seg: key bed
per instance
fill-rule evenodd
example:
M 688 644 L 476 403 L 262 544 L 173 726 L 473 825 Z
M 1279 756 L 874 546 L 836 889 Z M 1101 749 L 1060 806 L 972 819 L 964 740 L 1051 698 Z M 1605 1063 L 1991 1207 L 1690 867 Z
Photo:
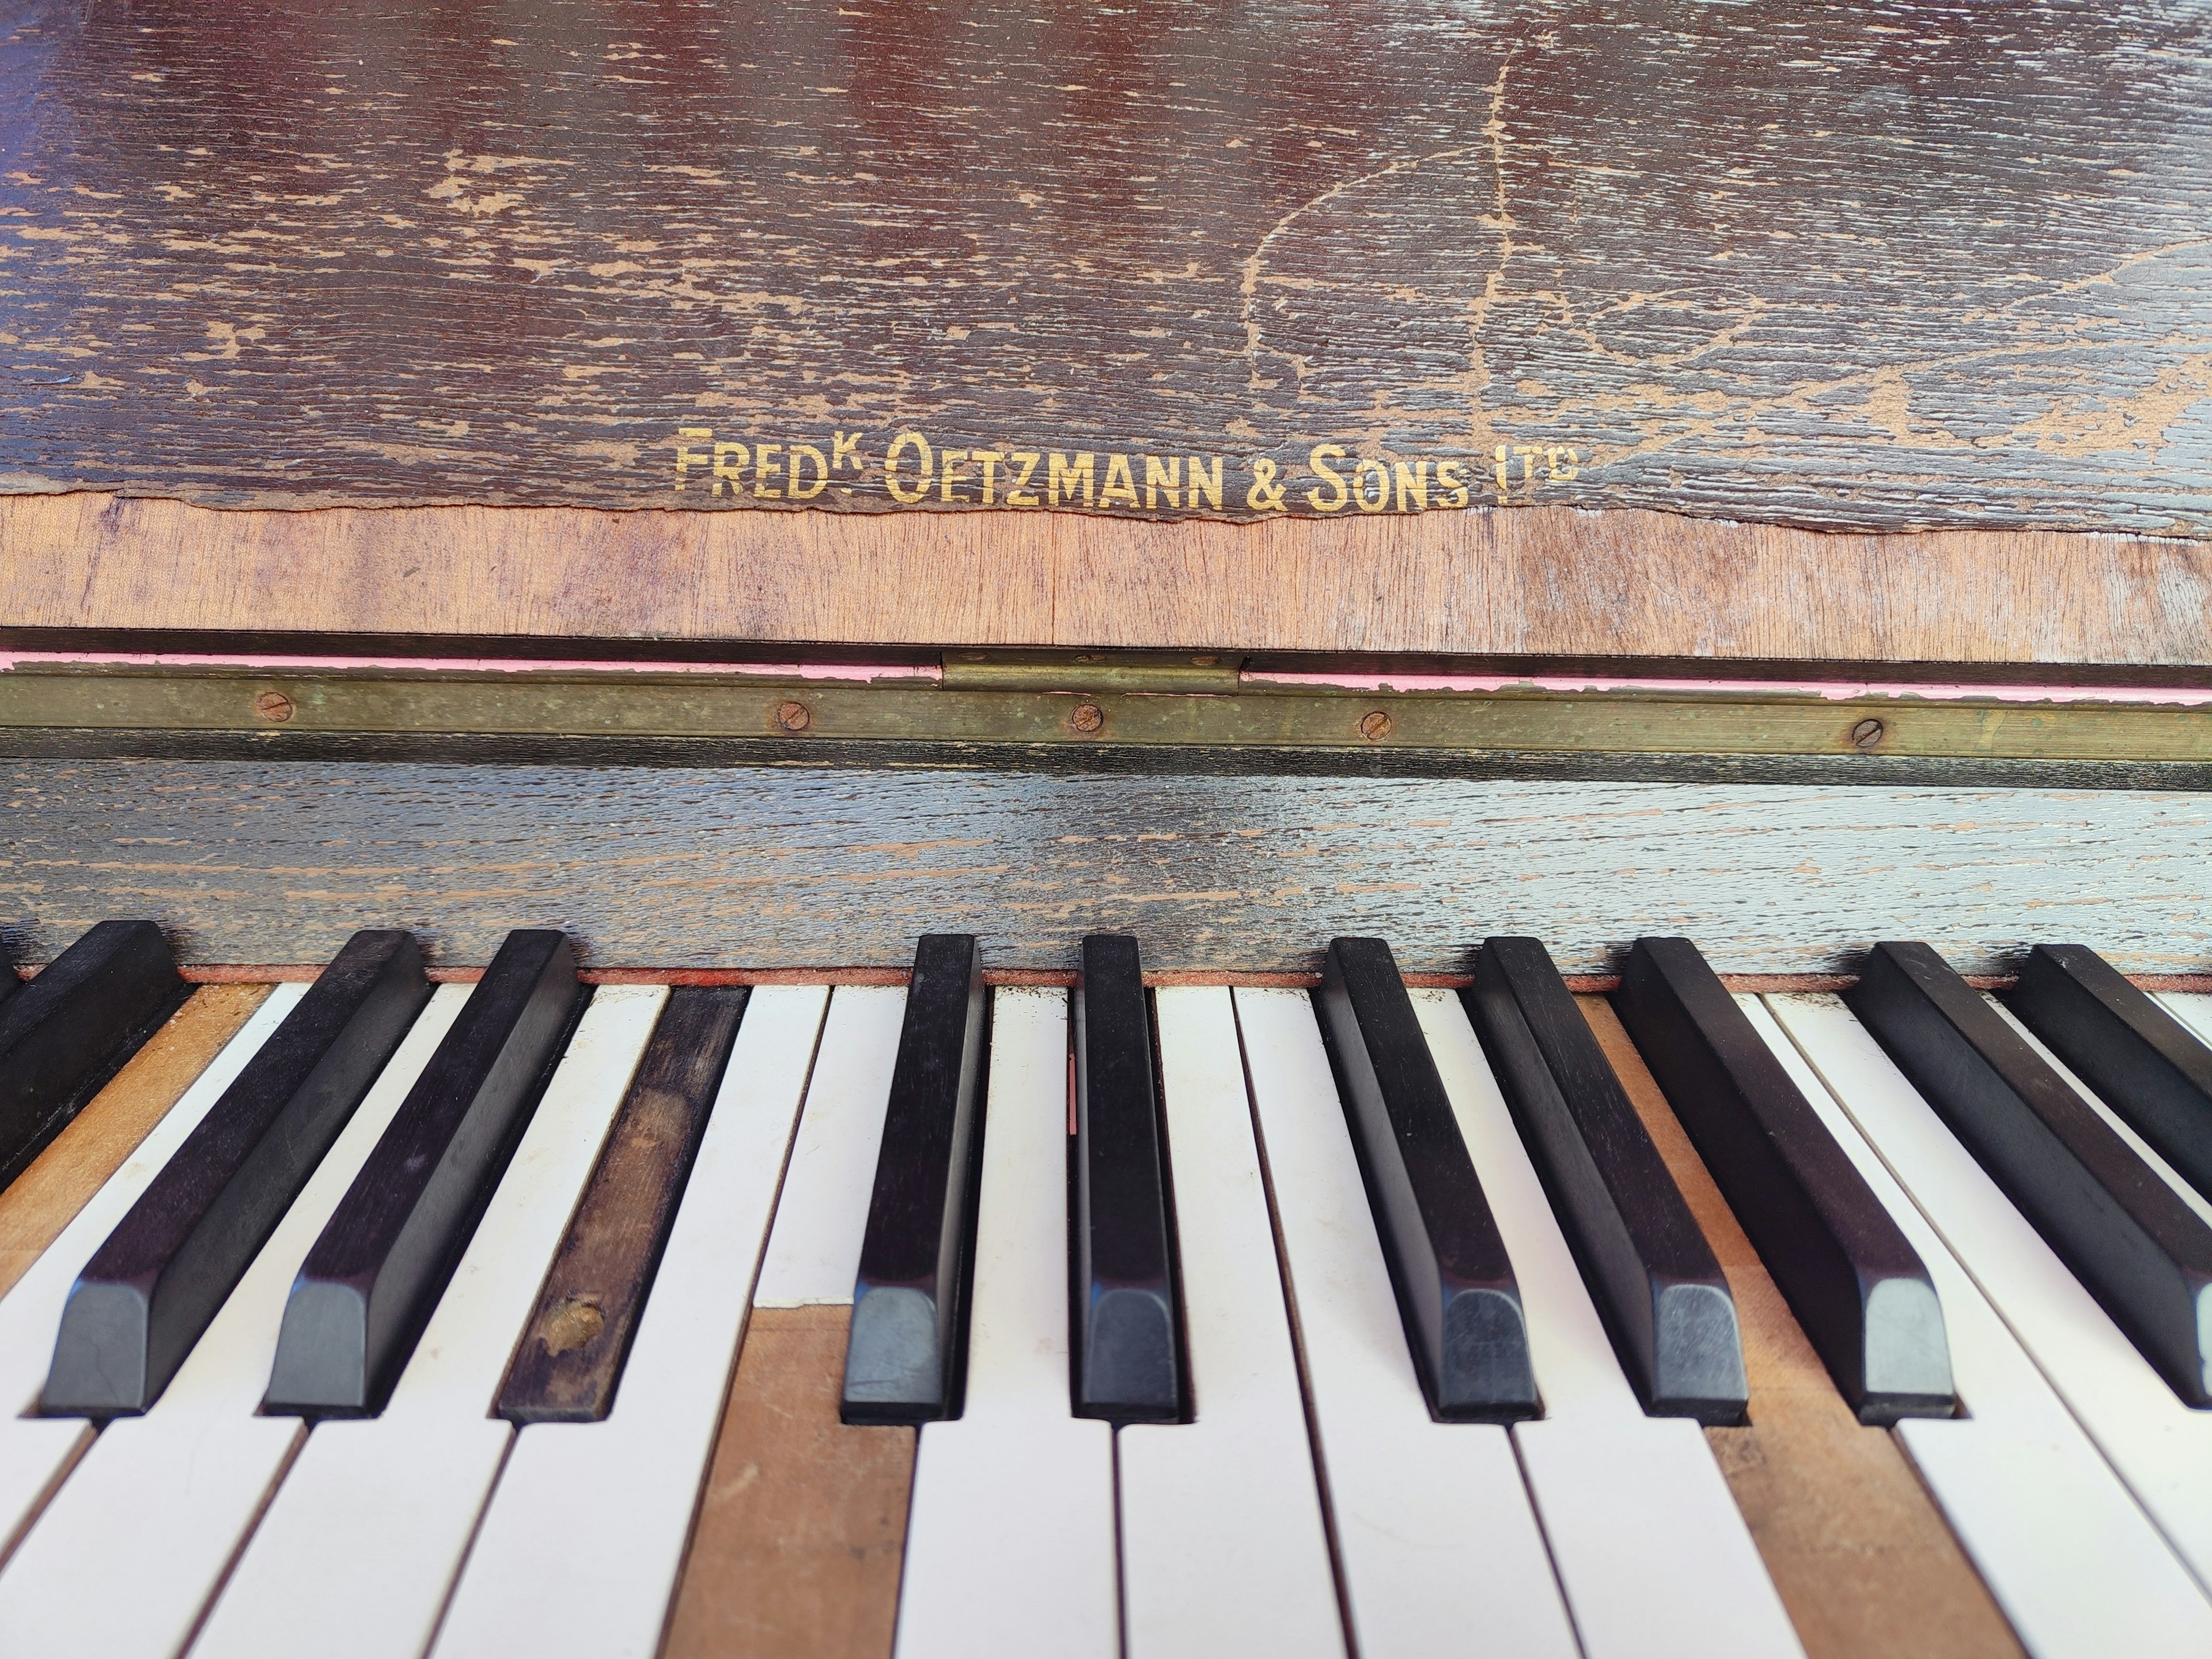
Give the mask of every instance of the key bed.
M 111 1073 L 0 1197 L 0 1235 L 28 1260 L 0 1294 L 0 1647 L 13 1654 L 380 1655 L 1285 1653 L 1774 1656 L 1917 1647 L 1948 1655 L 2193 1654 L 2212 1644 L 2212 1422 L 2115 1322 L 2109 1275 L 2085 1284 L 1891 1049 L 1856 994 L 1725 994 L 1686 942 L 1647 940 L 1619 995 L 1569 994 L 1526 940 L 1484 951 L 1542 1038 L 1494 1048 L 1480 997 L 1401 987 L 1379 941 L 1338 941 L 1322 996 L 1285 988 L 1139 984 L 1134 942 L 1109 942 L 1097 961 L 1126 1007 L 1078 1032 L 1079 988 L 980 985 L 972 940 L 923 940 L 914 983 L 556 988 L 566 943 L 523 935 L 526 962 L 408 1004 L 304 1171 L 232 1152 L 221 1168 L 277 1216 L 166 1382 L 137 1399 L 65 1395 L 54 1379 L 91 1352 L 70 1318 L 151 1194 L 182 1188 L 228 1103 L 311 1031 L 333 1042 L 330 997 L 304 985 L 199 987 L 125 1059 L 88 1037 Z M 307 1268 L 382 1182 L 440 1155 L 411 1111 L 459 1126 L 504 1062 L 507 1102 L 440 1200 L 453 1258 L 415 1332 L 393 1336 L 388 1399 L 302 1404 L 272 1389 Z M 1650 1384 L 1648 1340 L 1606 1309 L 1624 1279 L 1546 1171 L 1568 1126 L 1638 1178 L 1717 1274 L 1748 1408 L 1702 1430 Z M 1167 1420 L 1108 1420 L 1085 1403 L 1077 1199 L 1084 1158 L 1158 1175 L 1092 1188 L 1093 1225 L 1161 1225 L 1178 1403 Z M 1389 1258 L 1440 1223 L 1417 1206 L 1388 1219 L 1373 1173 L 1387 1152 L 1413 1190 L 1481 1204 L 1522 1319 L 1455 1328 L 1461 1376 L 1529 1372 L 1531 1407 L 1454 1422 Z M 1955 1415 L 1923 1384 L 1901 1415 L 1850 1370 L 1832 1299 L 1781 1244 L 1819 1224 L 1854 1237 L 1930 1297 Z M 2077 1030 L 2069 1066 L 1996 1000 L 1958 986 L 1950 1014 L 2105 1138 L 2098 1155 L 2195 1219 L 2207 1202 L 2087 1080 L 2126 1075 Z M 910 1335 L 920 1424 L 854 1409 L 848 1350 L 857 1288 L 934 1285 Z M 2197 1065 L 2208 999 L 2164 994 L 2151 1007 L 2169 1073 Z M 1787 1128 L 1787 1168 L 1729 1155 L 1759 1120 Z M 1098 1079 L 1121 1091 L 1113 1110 L 1082 1111 L 1079 1042 Z M 1543 1128 L 1516 1098 L 1547 1078 L 1561 1118 Z M 1718 1066 L 1741 1086 L 1725 1113 L 1701 1095 Z

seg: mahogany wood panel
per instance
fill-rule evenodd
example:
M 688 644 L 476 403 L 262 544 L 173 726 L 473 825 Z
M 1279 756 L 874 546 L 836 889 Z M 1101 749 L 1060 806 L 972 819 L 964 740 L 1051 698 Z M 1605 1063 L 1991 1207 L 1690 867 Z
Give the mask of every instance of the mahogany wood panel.
M 21 961 L 49 961 L 89 921 L 121 910 L 160 918 L 190 963 L 326 962 L 358 927 L 407 927 L 441 969 L 486 962 L 510 926 L 562 927 L 592 969 L 903 967 L 925 931 L 978 933 L 986 969 L 1071 969 L 1086 930 L 1137 933 L 1151 969 L 1314 971 L 1334 935 L 1387 936 L 1408 973 L 1464 972 L 1474 945 L 1495 931 L 1540 936 L 1566 973 L 1607 972 L 1611 953 L 1644 933 L 1690 936 L 1723 974 L 1848 972 L 1871 941 L 1905 933 L 1929 939 L 1964 972 L 2002 972 L 2008 955 L 2053 937 L 2090 944 L 2127 974 L 2203 973 L 2212 962 L 2212 795 L 2141 792 L 1173 775 L 1048 775 L 988 770 L 145 761 L 8 762 L 0 772 L 11 817 L 0 854 L 0 918 Z
M 916 1431 L 904 1426 L 847 1426 L 837 1417 L 850 1307 L 837 1305 L 752 1310 L 661 1653 L 663 1659 L 884 1659 L 891 1649 Z
M 81 494 L 0 496 L 0 628 L 777 642 L 858 641 L 895 646 L 1017 645 L 1913 662 L 2174 665 L 2212 664 L 2212 543 L 2117 535 L 1954 528 L 1919 533 L 1828 533 L 1627 509 L 1592 513 L 1555 507 L 1259 523 L 1152 522 L 1066 513 L 726 513 L 471 507 L 225 513 L 172 501 Z
M 24 489 L 94 486 L 253 507 L 455 501 L 637 506 L 895 507 L 884 462 L 902 430 L 931 445 L 930 508 L 1042 495 L 1051 450 L 1095 456 L 1093 507 L 1311 519 L 1361 483 L 1381 512 L 1414 511 L 1416 467 L 1434 512 L 1464 495 L 1853 527 L 1986 525 L 2208 533 L 2212 283 L 2212 25 L 2201 8 L 2028 0 L 1990 21 L 1939 0 L 1820 9 L 1776 0 L 1686 12 L 1657 0 L 1212 3 L 1151 0 L 1108 10 L 976 0 L 504 6 L 32 3 L 11 10 L 0 85 L 7 398 L 0 465 Z M 1193 489 L 1191 459 L 1222 465 L 1218 501 Z M 908 447 L 902 490 L 921 495 L 919 447 Z M 676 497 L 678 445 L 700 455 Z M 1288 483 L 1279 514 L 1258 459 Z
M 199 987 L 0 1196 L 0 1295 L 10 1288 L 170 1109 L 269 994 L 268 984 L 241 983 Z
M 1705 1431 L 1778 1590 L 1812 1659 L 1869 1659 L 1908 1652 L 1930 1659 L 2014 1659 L 2022 1650 L 1895 1439 L 1886 1429 L 1862 1425 L 1836 1389 L 1605 998 L 1584 995 L 1577 1000 L 1727 1273 L 1736 1302 L 1751 1390 L 1750 1423 Z

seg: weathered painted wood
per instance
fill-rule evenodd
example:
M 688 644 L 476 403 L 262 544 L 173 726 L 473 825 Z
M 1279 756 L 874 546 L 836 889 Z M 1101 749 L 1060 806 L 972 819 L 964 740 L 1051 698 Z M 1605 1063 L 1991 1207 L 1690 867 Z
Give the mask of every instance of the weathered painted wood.
M 1836 527 L 2007 525 L 2206 535 L 2212 297 L 2212 22 L 2202 9 L 2129 0 L 2094 13 L 2043 0 L 1990 16 L 1934 0 L 1814 9 L 1771 0 L 1716 8 L 1275 0 L 1230 11 L 1178 0 L 1074 14 L 988 0 L 808 5 L 677 3 L 642 15 L 565 0 L 486 18 L 371 3 L 298 15 L 274 33 L 249 9 L 165 14 L 46 0 L 12 12 L 0 88 L 9 396 L 0 463 L 18 489 L 98 487 L 262 507 L 435 501 L 877 509 L 1050 503 L 1049 453 L 1096 457 L 1079 508 L 1268 517 L 1344 514 L 1469 501 L 1644 507 Z
M 1640 934 L 1690 936 L 1720 972 L 1796 972 L 1839 969 L 1878 938 L 1925 937 L 1962 971 L 1990 971 L 2002 954 L 2050 938 L 2088 943 L 2127 973 L 2203 971 L 2212 958 L 2212 796 L 2181 793 L 1461 780 L 1060 775 L 988 771 L 142 761 L 13 761 L 2 769 L 10 831 L 0 852 L 0 921 L 23 960 L 48 960 L 91 920 L 121 908 L 161 919 L 190 962 L 319 963 L 358 927 L 410 927 L 442 963 L 485 962 L 509 927 L 562 927 L 593 966 L 903 965 L 923 931 L 978 933 L 986 967 L 1073 968 L 1083 933 L 1122 928 L 1141 938 L 1147 968 L 1316 968 L 1331 936 L 1386 936 L 1407 971 L 1461 969 L 1480 938 L 1507 931 L 1542 937 L 1564 970 L 1592 971 Z

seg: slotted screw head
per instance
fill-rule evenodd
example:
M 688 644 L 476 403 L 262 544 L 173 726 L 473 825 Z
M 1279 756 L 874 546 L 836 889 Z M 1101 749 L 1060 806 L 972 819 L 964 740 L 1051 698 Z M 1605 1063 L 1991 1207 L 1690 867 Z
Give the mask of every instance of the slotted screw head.
M 779 704 L 775 713 L 775 720 L 778 727 L 787 732 L 804 732 L 811 724 L 811 714 L 804 704 L 795 701 L 785 701 Z
M 1392 718 L 1387 711 L 1377 709 L 1364 714 L 1358 723 L 1358 728 L 1363 737 L 1370 741 L 1379 742 L 1388 737 L 1393 726 Z
M 271 721 L 283 722 L 290 720 L 296 711 L 296 705 L 289 696 L 278 690 L 265 690 L 257 695 L 254 700 L 255 711 L 264 718 Z
M 1882 721 L 1870 718 L 1858 721 L 1852 728 L 1850 735 L 1852 744 L 1860 750 L 1869 750 L 1879 744 L 1885 734 L 1885 726 Z
M 1105 718 L 1102 708 L 1095 703 L 1085 702 L 1078 706 L 1069 716 L 1069 724 L 1072 729 L 1079 733 L 1089 734 L 1096 733 L 1103 728 Z

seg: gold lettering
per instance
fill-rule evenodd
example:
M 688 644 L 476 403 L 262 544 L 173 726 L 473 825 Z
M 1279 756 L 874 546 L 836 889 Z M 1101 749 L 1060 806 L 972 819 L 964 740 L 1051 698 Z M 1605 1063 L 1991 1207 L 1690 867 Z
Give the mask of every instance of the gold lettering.
M 736 442 L 719 442 L 714 446 L 712 494 L 718 496 L 722 494 L 725 480 L 729 483 L 732 495 L 743 495 L 743 475 L 749 460 L 747 446 Z M 728 464 L 727 458 L 735 454 L 734 465 Z
M 771 471 L 771 459 L 781 451 L 783 445 L 756 442 L 755 459 L 757 465 L 754 494 L 757 498 L 782 499 L 782 491 L 769 489 L 765 481 Z
M 707 459 L 704 455 L 692 452 L 685 443 L 678 441 L 676 451 L 674 489 L 679 490 L 685 488 L 684 477 L 690 466 Z M 713 428 L 678 428 L 678 440 L 699 439 L 712 440 Z
M 1188 505 L 1194 510 L 1198 508 L 1201 494 L 1214 510 L 1221 510 L 1223 506 L 1223 458 L 1218 454 L 1212 457 L 1210 477 L 1202 463 L 1202 458 L 1194 455 L 1188 457 Z
M 982 490 L 981 505 L 992 505 L 994 501 L 994 476 L 996 465 L 1006 459 L 1005 453 L 994 450 L 975 450 L 971 456 L 982 468 L 981 481 Z
M 1546 450 L 1548 476 L 1554 480 L 1566 481 L 1578 477 L 1578 451 L 1573 447 L 1553 447 Z M 1564 453 L 1569 464 L 1562 469 L 1559 459 Z
M 1522 476 L 1524 482 L 1534 477 L 1534 460 L 1541 451 L 1534 447 L 1514 446 L 1514 453 L 1522 459 L 1523 470 Z
M 940 500 L 945 502 L 965 502 L 968 498 L 954 494 L 954 483 L 965 479 L 967 475 L 957 465 L 969 459 L 969 453 L 963 449 L 949 449 L 939 453 Z
M 884 482 L 887 489 L 896 501 L 903 505 L 917 504 L 927 496 L 933 473 L 933 462 L 931 447 L 920 433 L 909 430 L 899 434 L 890 444 L 884 464 Z M 896 477 L 900 455 L 909 445 L 919 449 L 919 483 L 910 495 L 902 489 Z
M 1310 452 L 1309 465 L 1312 471 L 1332 487 L 1334 494 L 1325 500 L 1317 489 L 1308 490 L 1305 496 L 1313 510 L 1322 513 L 1333 513 L 1340 509 L 1350 498 L 1348 487 L 1343 476 L 1327 465 L 1328 459 L 1343 459 L 1346 452 L 1338 445 L 1317 445 Z
M 1006 504 L 1015 507 L 1032 507 L 1040 504 L 1037 495 L 1025 488 L 1041 458 L 1040 453 L 1015 451 L 1011 459 L 1019 465 L 1020 470 L 1010 484 L 1006 497 Z
M 1139 505 L 1131 466 L 1127 456 L 1120 452 L 1110 455 L 1098 500 L 1100 507 L 1123 501 L 1133 508 Z
M 1093 505 L 1093 454 L 1088 451 L 1077 453 L 1072 465 L 1061 452 L 1054 451 L 1049 456 L 1048 495 L 1048 503 L 1056 506 L 1062 501 L 1064 485 L 1066 499 L 1074 500 L 1076 483 L 1080 480 L 1082 502 L 1086 506 Z
M 1353 488 L 1353 501 L 1362 513 L 1373 513 L 1385 510 L 1390 502 L 1391 479 L 1389 467 L 1380 460 L 1363 457 L 1358 463 Z M 1370 501 L 1364 481 L 1370 472 L 1376 477 L 1377 485 L 1374 499 Z
M 1147 454 L 1145 459 L 1145 504 L 1147 508 L 1157 508 L 1158 494 L 1164 493 L 1171 507 L 1180 507 L 1180 483 L 1181 464 L 1179 458 L 1169 457 L 1164 468 L 1159 458 Z
M 1426 511 L 1428 505 L 1428 461 L 1421 459 L 1410 471 L 1405 462 L 1395 463 L 1395 495 L 1396 509 L 1401 513 L 1407 511 L 1409 494 L 1415 511 Z
M 1441 499 L 1441 506 L 1451 508 L 1462 508 L 1468 506 L 1470 498 L 1468 488 L 1463 479 L 1462 462 L 1447 460 L 1437 463 L 1437 472 L 1438 485 L 1447 492 Z
M 817 447 L 811 445 L 795 445 L 791 447 L 787 471 L 787 489 L 789 498 L 795 501 L 815 499 L 826 489 L 830 476 L 830 462 Z M 811 459 L 817 473 L 811 488 L 801 489 L 800 461 L 802 457 Z
M 864 464 L 857 453 L 862 434 L 849 434 L 840 430 L 834 433 L 830 465 L 833 469 L 842 467 L 848 459 L 855 471 L 863 471 Z

